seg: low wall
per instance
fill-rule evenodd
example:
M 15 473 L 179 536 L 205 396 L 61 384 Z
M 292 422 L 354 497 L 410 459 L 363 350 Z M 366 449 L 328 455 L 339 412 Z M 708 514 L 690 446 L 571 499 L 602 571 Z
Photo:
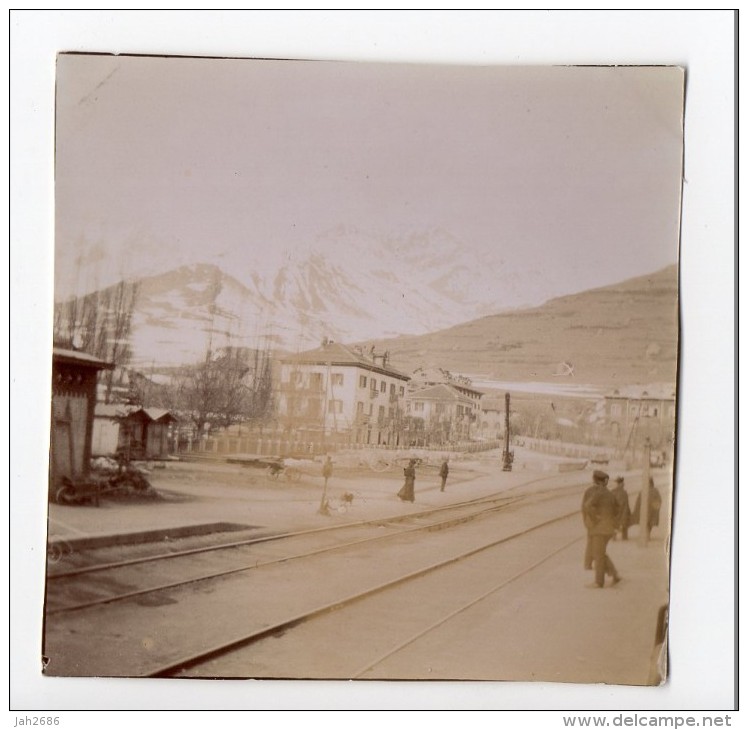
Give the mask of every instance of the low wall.
M 514 440 L 514 444 L 541 453 L 572 458 L 576 458 L 602 462 L 612 460 L 615 455 L 615 449 L 611 447 L 593 446 L 586 444 L 578 444 L 525 437 L 520 437 Z
M 402 451 L 408 447 L 402 445 L 398 446 L 377 445 L 356 443 L 334 437 L 320 438 L 287 438 L 269 434 L 265 435 L 241 436 L 223 435 L 199 439 L 184 447 L 180 453 L 218 457 L 239 454 L 253 454 L 267 456 L 316 456 L 335 452 L 339 449 L 354 450 L 363 450 Z M 499 440 L 468 442 L 411 447 L 420 451 L 450 451 L 464 453 L 474 453 L 502 448 L 503 442 Z

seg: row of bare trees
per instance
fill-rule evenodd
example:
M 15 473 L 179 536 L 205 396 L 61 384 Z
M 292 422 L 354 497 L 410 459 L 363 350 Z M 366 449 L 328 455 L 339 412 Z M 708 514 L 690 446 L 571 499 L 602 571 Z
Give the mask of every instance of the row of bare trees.
M 126 367 L 131 357 L 130 338 L 133 314 L 138 297 L 139 285 L 134 282 L 121 281 L 116 285 L 81 296 L 75 296 L 54 305 L 54 343 L 87 353 L 118 367 Z M 105 402 L 110 402 L 115 375 L 113 370 L 103 372 L 105 387 Z
M 163 407 L 193 421 L 198 431 L 202 431 L 207 422 L 212 426 L 225 427 L 241 421 L 259 421 L 267 417 L 272 409 L 272 368 L 269 352 L 229 346 L 217 349 L 209 348 L 202 362 L 160 372 L 168 376 L 157 383 L 153 378 L 130 368 L 132 353 L 130 341 L 134 315 L 139 293 L 139 283 L 122 281 L 113 286 L 81 296 L 72 297 L 55 304 L 53 337 L 56 345 L 76 349 L 115 365 L 114 369 L 102 371 L 103 401 L 109 403 L 121 396 L 114 389 L 126 370 L 129 376 L 127 402 L 147 407 Z

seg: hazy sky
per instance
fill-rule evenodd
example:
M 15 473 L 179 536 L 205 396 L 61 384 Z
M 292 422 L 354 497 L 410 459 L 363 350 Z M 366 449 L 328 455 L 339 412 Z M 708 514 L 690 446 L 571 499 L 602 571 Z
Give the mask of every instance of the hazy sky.
M 570 290 L 609 283 L 656 270 L 677 260 L 678 203 L 680 194 L 683 86 L 679 68 L 465 67 L 349 63 L 63 55 L 58 57 L 56 152 L 56 251 L 58 296 L 80 285 L 107 284 L 123 275 L 152 273 L 199 260 L 217 263 L 230 273 L 255 254 L 303 249 L 323 232 L 344 223 L 385 237 L 441 227 L 462 241 L 468 255 L 498 249 L 506 259 L 569 278 Z M 74 265 L 83 253 L 83 267 Z

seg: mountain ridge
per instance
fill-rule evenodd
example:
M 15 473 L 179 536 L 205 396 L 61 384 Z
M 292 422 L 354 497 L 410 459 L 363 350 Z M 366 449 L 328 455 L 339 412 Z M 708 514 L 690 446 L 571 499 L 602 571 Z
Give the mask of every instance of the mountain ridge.
M 490 315 L 427 335 L 380 339 L 366 342 L 366 346 L 389 350 L 392 361 L 408 370 L 438 366 L 452 371 L 496 381 L 542 381 L 555 379 L 607 386 L 661 382 L 675 384 L 677 375 L 678 343 L 678 267 L 672 265 L 651 274 L 635 277 L 621 282 L 551 299 L 539 306 Z
M 200 361 L 208 350 L 229 345 L 281 352 L 296 352 L 315 347 L 325 338 L 390 350 L 392 363 L 406 370 L 434 366 L 494 380 L 539 380 L 562 377 L 571 368 L 570 377 L 592 383 L 674 381 L 677 357 L 677 265 L 620 282 L 551 298 L 534 306 L 502 308 L 480 292 L 468 297 L 463 291 L 477 275 L 462 258 L 458 241 L 444 232 L 406 238 L 375 249 L 378 238 L 371 238 L 372 256 L 363 261 L 360 247 L 348 247 L 347 240 L 360 234 L 353 228 L 340 229 L 336 245 L 330 245 L 329 235 L 307 250 L 265 270 L 226 271 L 216 263 L 192 263 L 138 279 L 138 295 L 132 322 L 133 367 L 170 366 Z M 420 284 L 409 281 L 423 251 L 432 252 L 428 266 L 425 258 L 418 273 Z M 498 283 L 497 269 L 483 266 L 483 284 Z M 401 267 L 388 265 L 391 258 L 406 262 Z M 457 282 L 459 273 L 466 275 L 468 282 Z M 518 278 L 514 288 L 525 285 Z

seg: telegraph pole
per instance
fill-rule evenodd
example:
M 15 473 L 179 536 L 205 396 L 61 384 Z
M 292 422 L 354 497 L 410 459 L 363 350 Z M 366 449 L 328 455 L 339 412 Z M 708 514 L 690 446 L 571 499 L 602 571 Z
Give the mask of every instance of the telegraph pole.
M 642 489 L 640 503 L 639 530 L 638 545 L 645 548 L 648 544 L 649 538 L 650 502 L 650 491 L 649 487 L 650 473 L 650 462 L 651 446 L 648 438 L 644 440 L 643 452 Z
M 514 453 L 509 450 L 510 438 L 510 429 L 509 425 L 510 421 L 510 393 L 505 393 L 505 435 L 504 448 L 502 456 L 503 460 L 503 471 L 511 471 Z

